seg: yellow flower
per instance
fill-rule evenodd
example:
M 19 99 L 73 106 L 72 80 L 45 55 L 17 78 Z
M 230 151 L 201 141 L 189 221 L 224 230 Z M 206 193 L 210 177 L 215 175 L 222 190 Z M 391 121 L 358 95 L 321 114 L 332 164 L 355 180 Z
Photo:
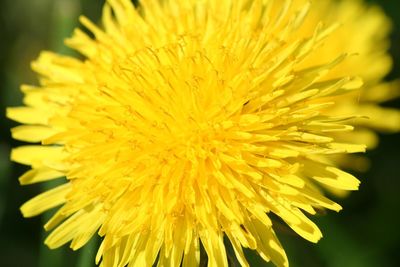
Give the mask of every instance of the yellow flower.
M 344 133 L 352 130 L 356 110 L 341 111 L 341 103 L 351 102 L 363 82 L 357 76 L 365 77 L 368 84 L 377 84 L 387 69 L 376 78 L 374 72 L 367 75 L 350 53 L 369 51 L 374 43 L 354 43 L 355 52 L 340 46 L 346 39 L 336 32 L 347 31 L 345 24 L 339 29 L 334 15 L 340 13 L 340 7 L 324 25 L 316 15 L 321 3 L 310 5 L 307 1 L 217 0 L 143 0 L 138 10 L 127 0 L 108 0 L 103 13 L 103 30 L 84 17 L 79 20 L 95 37 L 77 29 L 67 44 L 85 56 L 83 60 L 44 51 L 31 66 L 40 76 L 40 87 L 23 86 L 25 107 L 8 108 L 8 117 L 23 124 L 11 130 L 14 138 L 39 144 L 15 148 L 10 158 L 32 168 L 19 179 L 23 185 L 66 177 L 64 184 L 41 194 L 24 204 L 21 209 L 25 217 L 34 216 L 54 207 L 62 205 L 44 228 L 52 231 L 44 243 L 53 249 L 71 241 L 72 250 L 79 249 L 96 233 L 103 237 L 96 260 L 106 266 L 149 266 L 158 261 L 159 266 L 198 266 L 201 242 L 209 258 L 209 266 L 228 266 L 223 236 L 230 241 L 240 265 L 248 266 L 242 248 L 255 249 L 265 261 L 271 261 L 278 266 L 288 266 L 287 257 L 275 234 L 269 214 L 274 213 L 302 237 L 316 243 L 322 235 L 319 229 L 304 213 L 315 214 L 317 209 L 325 208 L 337 211 L 342 207 L 323 196 L 322 187 L 356 191 L 359 182 L 356 178 L 336 167 L 330 156 L 365 151 L 365 146 L 350 138 L 341 138 Z
M 330 24 L 337 22 L 341 24 L 338 29 L 329 36 L 321 47 L 306 60 L 305 64 L 310 65 L 332 59 L 333 56 L 344 51 L 350 54 L 349 59 L 331 71 L 327 76 L 333 79 L 350 73 L 360 76 L 364 82 L 364 86 L 353 92 L 352 96 L 338 102 L 331 111 L 332 115 L 343 115 L 356 114 L 360 117 L 351 121 L 356 130 L 336 135 L 337 140 L 344 142 L 355 142 L 361 144 L 366 144 L 369 149 L 376 147 L 379 139 L 374 131 L 389 132 L 400 132 L 400 111 L 392 108 L 384 108 L 379 106 L 380 103 L 400 96 L 400 84 L 399 80 L 388 82 L 381 82 L 392 68 L 392 59 L 387 51 L 390 44 L 388 36 L 391 29 L 391 22 L 378 6 L 365 4 L 360 0 L 343 1 L 321 0 L 314 3 L 306 23 L 314 25 L 321 21 Z M 365 159 L 352 155 L 336 155 L 329 158 L 343 167 L 361 170 L 365 170 L 367 166 Z M 300 6 L 304 1 L 297 1 Z

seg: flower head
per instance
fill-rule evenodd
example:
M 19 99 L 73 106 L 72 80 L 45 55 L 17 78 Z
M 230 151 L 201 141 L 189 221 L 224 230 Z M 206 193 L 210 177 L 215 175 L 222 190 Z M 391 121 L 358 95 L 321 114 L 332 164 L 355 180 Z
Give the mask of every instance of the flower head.
M 324 45 L 320 46 L 305 62 L 308 65 L 326 61 L 336 54 L 345 51 L 350 55 L 348 59 L 326 75 L 333 78 L 351 73 L 355 74 L 363 79 L 365 85 L 353 91 L 352 96 L 337 102 L 331 111 L 331 115 L 351 115 L 355 114 L 359 117 L 353 120 L 354 131 L 344 132 L 336 135 L 337 140 L 367 145 L 368 149 L 376 147 L 379 140 L 375 131 L 386 132 L 400 132 L 400 111 L 392 108 L 378 106 L 382 103 L 400 96 L 400 84 L 398 80 L 387 82 L 381 82 L 392 68 L 392 58 L 387 51 L 390 45 L 388 36 L 392 26 L 390 20 L 378 6 L 364 4 L 362 0 L 341 1 L 324 0 L 313 3 L 314 8 L 311 9 L 306 23 L 313 25 L 321 21 L 328 23 L 340 22 L 338 29 L 328 36 Z M 336 164 L 350 169 L 365 170 L 367 166 L 365 159 L 358 156 L 346 154 L 329 156 L 329 160 L 333 160 Z M 296 2 L 301 6 L 301 1 Z
M 161 266 L 195 266 L 199 265 L 200 241 L 209 258 L 209 266 L 228 266 L 223 237 L 229 240 L 241 265 L 247 266 L 242 247 L 256 250 L 262 258 L 279 266 L 288 266 L 286 255 L 275 234 L 269 214 L 274 213 L 302 237 L 316 243 L 322 236 L 320 230 L 304 213 L 315 214 L 317 209 L 324 208 L 339 211 L 342 207 L 323 196 L 322 187 L 356 190 L 360 181 L 340 169 L 327 159 L 332 155 L 365 151 L 365 146 L 350 139 L 344 141 L 338 136 L 353 129 L 350 123 L 356 114 L 333 112 L 363 84 L 354 68 L 338 71 L 350 61 L 346 49 L 336 48 L 321 58 L 321 52 L 330 45 L 329 39 L 339 27 L 336 23 L 319 23 L 312 5 L 304 1 L 216 0 L 163 1 L 143 0 L 136 9 L 129 0 L 108 0 L 104 8 L 102 30 L 84 17 L 79 20 L 95 37 L 77 29 L 67 44 L 84 55 L 83 60 L 44 51 L 31 66 L 40 76 L 40 86 L 23 86 L 25 107 L 8 108 L 8 117 L 24 124 L 13 129 L 14 138 L 39 144 L 14 148 L 11 158 L 32 168 L 20 178 L 22 185 L 66 177 L 64 184 L 41 194 L 24 204 L 21 209 L 25 217 L 34 216 L 51 208 L 62 205 L 45 227 L 52 231 L 45 242 L 51 249 L 70 242 L 73 249 L 81 248 L 96 232 L 103 238 L 96 260 L 106 266 L 150 266 L 156 262 Z

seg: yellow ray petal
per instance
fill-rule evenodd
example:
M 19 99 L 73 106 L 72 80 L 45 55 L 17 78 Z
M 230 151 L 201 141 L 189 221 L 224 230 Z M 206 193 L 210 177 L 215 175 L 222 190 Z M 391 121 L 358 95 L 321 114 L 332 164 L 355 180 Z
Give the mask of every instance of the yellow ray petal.
M 28 107 L 15 107 L 11 108 L 7 108 L 6 112 L 6 116 L 11 119 L 24 124 L 36 124 L 47 125 L 48 123 L 49 117 L 52 115 L 47 112 L 43 110 L 40 110 L 36 108 Z
M 21 206 L 21 211 L 24 217 L 32 217 L 37 215 L 47 210 L 62 204 L 66 202 L 66 195 L 70 192 L 71 188 L 70 184 L 67 183 L 47 191 L 31 199 Z
M 54 129 L 49 127 L 43 126 L 35 126 L 25 125 L 23 126 L 18 126 L 12 129 L 11 128 L 12 137 L 15 139 L 30 142 L 40 142 L 45 139 L 57 133 L 57 130 Z
M 44 167 L 42 168 L 38 168 L 32 169 L 23 174 L 20 178 L 19 176 L 19 181 L 22 185 L 26 185 L 50 180 L 64 176 L 65 174 L 56 170 Z
M 53 162 L 60 161 L 65 155 L 63 152 L 64 148 L 59 146 L 21 146 L 12 150 L 11 155 L 11 160 L 26 165 L 30 165 L 34 167 L 37 166 L 43 166 L 47 162 Z

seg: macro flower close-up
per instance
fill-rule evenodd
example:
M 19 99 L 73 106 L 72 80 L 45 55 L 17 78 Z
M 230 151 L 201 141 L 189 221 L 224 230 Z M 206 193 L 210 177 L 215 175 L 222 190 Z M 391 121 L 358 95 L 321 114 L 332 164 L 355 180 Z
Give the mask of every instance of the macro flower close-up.
M 380 134 L 400 132 L 400 110 L 383 104 L 400 96 L 400 83 L 395 75 L 387 79 L 394 62 L 389 52 L 392 23 L 380 7 L 357 0 L 345 1 L 265 0 L 140 0 L 134 3 L 129 0 L 106 0 L 99 21 L 80 16 L 80 24 L 64 42 L 74 53 L 62 53 L 45 48 L 30 66 L 39 79 L 37 83 L 22 82 L 23 105 L 10 105 L 6 110 L 7 119 L 17 122 L 11 128 L 11 137 L 17 141 L 10 153 L 11 160 L 27 167 L 19 178 L 20 185 L 47 184 L 36 196 L 31 195 L 20 207 L 23 217 L 31 218 L 53 209 L 43 222 L 47 235 L 44 242 L 51 250 L 67 245 L 73 250 L 84 249 L 92 239 L 100 236 L 95 256 L 89 262 L 103 267 L 144 266 L 222 267 L 226 266 L 257 266 L 248 255 L 253 253 L 269 266 L 294 266 L 296 259 L 287 256 L 286 247 L 280 240 L 285 233 L 292 238 L 301 237 L 306 242 L 317 243 L 324 235 L 313 219 L 347 207 L 340 204 L 349 193 L 359 189 L 359 179 L 372 163 L 364 153 L 377 147 Z

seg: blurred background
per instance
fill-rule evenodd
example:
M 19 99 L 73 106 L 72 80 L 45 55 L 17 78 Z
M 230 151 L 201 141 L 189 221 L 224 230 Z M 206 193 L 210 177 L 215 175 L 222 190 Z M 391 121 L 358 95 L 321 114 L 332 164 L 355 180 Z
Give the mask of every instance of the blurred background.
M 84 14 L 93 20 L 98 21 L 104 0 L 0 0 L 0 142 L 0 267 L 83 267 L 94 266 L 94 255 L 97 249 L 96 239 L 79 251 L 73 252 L 66 246 L 56 250 L 50 250 L 42 243 L 46 235 L 42 229 L 44 218 L 23 219 L 18 209 L 22 203 L 42 191 L 47 185 L 19 186 L 18 177 L 27 169 L 9 161 L 10 148 L 20 144 L 10 138 L 10 128 L 17 124 L 5 118 L 5 107 L 20 105 L 22 96 L 19 90 L 20 83 L 35 84 L 37 80 L 30 68 L 30 62 L 36 58 L 41 50 L 52 50 L 67 54 L 74 54 L 63 45 L 63 39 L 69 36 L 77 23 L 79 14 Z M 379 148 L 366 154 L 373 161 L 368 173 L 356 174 L 362 181 L 360 191 L 352 193 L 348 198 L 339 201 L 345 209 L 338 214 L 332 212 L 313 218 L 324 234 L 324 238 L 316 245 L 284 231 L 279 236 L 287 251 L 291 267 L 393 267 L 400 266 L 400 207 L 400 134 L 382 135 Z M 393 0 L 369 1 L 380 5 L 393 20 L 394 30 L 391 36 L 393 44 L 391 50 L 395 62 L 393 70 L 388 79 L 400 78 L 400 2 Z M 248 252 L 248 257 L 252 266 L 273 266 L 264 262 L 256 255 Z M 384 105 L 400 108 L 400 100 L 394 100 Z

